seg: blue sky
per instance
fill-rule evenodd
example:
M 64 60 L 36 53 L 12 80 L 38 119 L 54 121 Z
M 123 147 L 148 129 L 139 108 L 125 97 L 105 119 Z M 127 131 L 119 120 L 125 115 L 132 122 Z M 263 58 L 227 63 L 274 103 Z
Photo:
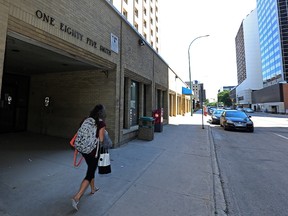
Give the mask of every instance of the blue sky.
M 197 37 L 208 34 L 211 36 L 198 39 L 194 41 L 190 48 L 190 54 L 191 74 L 192 80 L 197 80 L 205 85 L 207 99 L 216 98 L 217 92 L 222 86 L 226 86 L 237 85 L 237 72 L 235 46 L 235 38 L 242 21 L 250 12 L 256 8 L 256 0 L 177 0 L 177 4 L 171 0 L 158 0 L 159 4 L 159 28 L 160 54 L 173 70 L 185 81 L 189 81 L 189 72 L 188 49 L 190 42 Z

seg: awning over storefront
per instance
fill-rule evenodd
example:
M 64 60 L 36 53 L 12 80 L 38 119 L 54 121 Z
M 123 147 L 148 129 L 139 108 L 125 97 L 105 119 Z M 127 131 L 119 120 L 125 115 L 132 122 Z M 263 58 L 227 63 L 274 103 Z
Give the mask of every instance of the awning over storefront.
M 188 88 L 182 87 L 182 94 L 187 95 L 192 95 L 192 90 Z

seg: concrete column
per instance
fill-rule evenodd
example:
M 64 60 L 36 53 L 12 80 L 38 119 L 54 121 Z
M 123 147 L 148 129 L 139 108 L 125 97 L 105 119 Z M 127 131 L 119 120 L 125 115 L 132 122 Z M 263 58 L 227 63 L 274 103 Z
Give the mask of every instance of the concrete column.
M 6 46 L 7 29 L 8 23 L 8 5 L 5 4 L 5 0 L 3 3 L 1 0 L 0 5 L 0 96 L 1 98 L 2 82 L 4 66 L 4 57 Z
M 169 115 L 172 116 L 173 116 L 174 106 L 173 94 L 169 94 Z
M 173 101 L 173 111 L 172 116 L 177 116 L 177 93 L 174 95 L 172 95 Z

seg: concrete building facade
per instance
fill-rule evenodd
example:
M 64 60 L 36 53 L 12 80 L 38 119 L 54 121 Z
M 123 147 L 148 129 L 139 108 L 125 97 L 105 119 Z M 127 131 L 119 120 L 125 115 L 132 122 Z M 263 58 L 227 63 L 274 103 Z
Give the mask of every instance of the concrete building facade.
M 265 0 L 261 1 L 257 0 L 257 9 L 251 12 L 242 23 L 240 28 L 236 37 L 236 48 L 238 80 L 239 82 L 236 88 L 236 104 L 244 107 L 248 106 L 252 108 L 256 111 L 262 111 L 274 113 L 288 114 L 287 88 L 288 84 L 287 69 L 288 62 L 287 49 L 286 45 L 288 40 L 287 33 L 287 12 L 288 10 L 287 1 L 283 0 Z
M 183 86 L 184 88 L 188 88 L 188 85 L 185 85 L 185 82 L 171 69 L 169 69 L 169 116 L 185 115 L 186 113 L 190 112 L 191 108 L 191 104 L 190 97 L 191 96 L 183 94 L 182 90 Z
M 257 10 L 255 9 L 243 20 L 241 24 L 235 39 L 236 50 L 237 68 L 237 75 L 238 85 L 236 88 L 236 104 L 243 107 L 244 106 L 251 107 L 252 102 L 251 94 L 253 90 L 263 89 L 261 63 L 260 48 L 258 28 Z
M 170 92 L 169 87 L 169 68 L 167 64 L 148 43 L 142 46 L 138 43 L 141 36 L 107 0 L 86 0 L 79 2 L 31 0 L 1 0 L 0 5 L 0 85 L 1 92 L 0 107 L 0 132 L 28 131 L 67 138 L 72 137 L 77 130 L 81 121 L 97 103 L 105 104 L 107 111 L 107 129 L 113 141 L 115 147 L 137 136 L 139 116 L 151 116 L 154 109 L 163 108 L 164 112 L 164 124 L 168 122 L 168 116 L 178 113 L 177 106 L 169 103 Z M 173 105 L 177 111 L 170 111 Z M 178 95 L 173 100 L 178 101 Z M 186 98 L 183 103 L 188 103 Z M 187 112 L 187 108 L 182 111 Z
M 159 51 L 159 27 L 158 20 L 159 22 L 158 0 L 106 0 L 109 2 L 123 15 L 144 38 L 158 53 Z M 141 43 L 141 41 L 138 42 Z

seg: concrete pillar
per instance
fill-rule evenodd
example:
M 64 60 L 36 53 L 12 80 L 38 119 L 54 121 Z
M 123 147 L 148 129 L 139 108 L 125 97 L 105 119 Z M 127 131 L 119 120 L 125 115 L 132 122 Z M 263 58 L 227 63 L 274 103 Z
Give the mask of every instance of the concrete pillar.
M 7 29 L 8 23 L 8 5 L 5 4 L 5 0 L 3 3 L 1 0 L 0 5 L 0 96 L 1 98 L 2 82 L 4 66 L 4 58 L 6 46 Z
M 174 95 L 172 95 L 173 101 L 173 111 L 172 116 L 177 116 L 177 93 Z
M 169 115 L 172 116 L 173 116 L 174 109 L 174 105 L 173 94 L 169 94 Z

